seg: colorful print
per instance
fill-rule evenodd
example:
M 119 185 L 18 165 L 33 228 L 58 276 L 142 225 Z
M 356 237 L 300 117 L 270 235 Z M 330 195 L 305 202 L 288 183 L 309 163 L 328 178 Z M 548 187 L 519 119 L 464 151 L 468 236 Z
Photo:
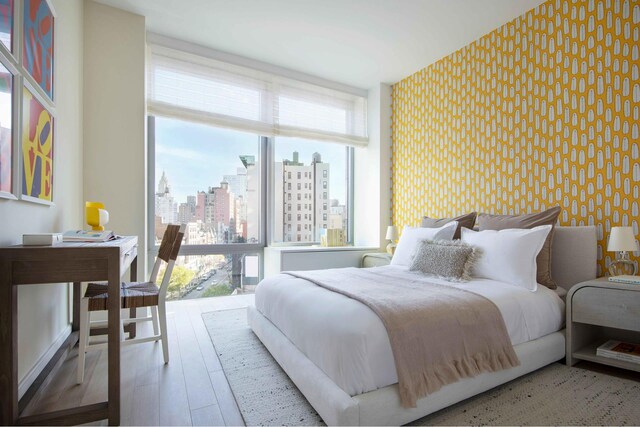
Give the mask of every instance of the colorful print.
M 24 6 L 23 65 L 39 86 L 43 89 L 50 99 L 53 99 L 53 68 L 54 28 L 54 18 L 50 8 L 46 0 L 24 0 Z
M 0 43 L 4 45 L 9 51 L 12 51 L 13 22 L 13 0 L 0 0 Z
M 51 115 L 26 87 L 23 91 L 22 160 L 22 194 L 28 196 L 47 201 L 52 201 L 53 170 L 53 120 Z
M 393 85 L 393 149 L 393 223 L 398 226 L 418 224 L 424 214 L 433 217 L 455 216 L 474 210 L 493 213 L 515 214 L 539 211 L 559 204 L 562 208 L 561 225 L 596 225 L 598 232 L 598 267 L 602 274 L 615 254 L 606 251 L 607 239 L 612 226 L 632 226 L 637 236 L 640 228 L 640 0 L 584 1 L 550 0 L 447 57 Z
M 13 75 L 0 63 L 0 193 L 11 193 L 12 189 L 12 106 L 13 104 L 12 89 Z

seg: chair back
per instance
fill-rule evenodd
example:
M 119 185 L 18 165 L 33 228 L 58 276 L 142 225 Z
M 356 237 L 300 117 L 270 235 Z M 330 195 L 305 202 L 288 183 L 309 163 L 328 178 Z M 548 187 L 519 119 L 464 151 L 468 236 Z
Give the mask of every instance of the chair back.
M 150 281 L 157 284 L 157 279 L 162 262 L 166 263 L 166 267 L 163 276 L 162 281 L 159 285 L 159 295 L 163 300 L 166 294 L 175 262 L 177 258 L 184 235 L 186 224 L 169 224 L 163 236 L 155 263 L 151 275 Z

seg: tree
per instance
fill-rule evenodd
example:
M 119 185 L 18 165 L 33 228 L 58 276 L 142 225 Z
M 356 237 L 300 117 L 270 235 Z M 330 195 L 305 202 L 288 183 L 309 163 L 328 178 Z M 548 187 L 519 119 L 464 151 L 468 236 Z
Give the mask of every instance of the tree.
M 173 269 L 171 277 L 169 283 L 168 292 L 178 292 L 184 287 L 189 284 L 194 277 L 195 276 L 195 272 L 183 266 L 179 266 L 175 265 Z M 165 269 L 163 270 L 158 279 L 159 283 L 163 278 Z
M 224 284 L 214 285 L 209 287 L 203 292 L 202 297 L 212 297 L 230 295 L 233 291 L 228 285 Z

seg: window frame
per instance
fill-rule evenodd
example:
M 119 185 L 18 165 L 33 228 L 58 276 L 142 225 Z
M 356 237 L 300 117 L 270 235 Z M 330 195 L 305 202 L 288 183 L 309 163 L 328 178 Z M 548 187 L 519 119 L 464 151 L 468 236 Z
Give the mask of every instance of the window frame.
M 267 187 L 267 137 L 256 135 L 259 140 L 259 149 L 258 153 L 260 168 L 260 185 L 261 191 L 260 198 L 259 227 L 259 241 L 254 243 L 207 244 L 197 245 L 181 245 L 178 256 L 221 255 L 229 255 L 243 253 L 251 255 L 257 254 L 259 266 L 259 281 L 264 277 L 264 250 L 267 240 Z M 184 120 L 180 118 L 148 113 L 147 118 L 147 233 L 148 254 L 151 259 L 157 255 L 159 248 L 155 241 L 155 191 L 156 175 L 155 166 L 156 154 L 155 121 L 156 117 L 171 119 Z M 150 268 L 153 263 L 148 263 Z M 216 127 L 214 124 L 209 126 Z
M 275 170 L 274 166 L 276 161 L 275 156 L 275 150 L 276 138 L 267 138 L 268 165 L 267 168 L 268 175 L 267 196 L 268 200 L 267 221 L 267 234 L 266 238 L 269 246 L 277 247 L 308 246 L 320 245 L 320 241 L 298 242 L 293 239 L 289 241 L 285 239 L 281 241 L 275 241 L 273 234 L 273 227 L 275 219 L 275 192 L 274 178 Z M 355 147 L 341 144 L 345 150 L 345 161 L 347 165 L 346 178 L 346 198 L 345 205 L 348 215 L 346 235 L 346 245 L 350 246 L 354 244 L 354 200 L 355 176 L 354 172 L 355 164 Z M 326 189 L 322 189 L 323 193 L 322 202 L 329 203 Z M 323 141 L 317 141 L 322 143 L 331 144 L 331 142 Z M 290 213 L 287 221 L 291 221 Z M 326 183 L 326 178 L 322 178 Z
M 264 278 L 264 248 L 268 246 L 306 246 L 319 245 L 320 241 L 305 242 L 289 241 L 284 240 L 280 242 L 274 241 L 272 229 L 275 212 L 275 189 L 273 185 L 275 158 L 275 138 L 256 135 L 259 139 L 260 189 L 261 187 L 260 202 L 259 242 L 254 243 L 211 244 L 197 245 L 182 245 L 178 256 L 219 255 L 228 255 L 241 253 L 252 254 L 258 254 L 260 279 Z M 156 179 L 155 162 L 156 158 L 155 149 L 155 123 L 156 117 L 184 120 L 178 117 L 148 113 L 147 118 L 147 227 L 148 237 L 147 241 L 149 258 L 157 256 L 158 248 L 155 242 L 155 189 Z M 345 204 L 348 215 L 346 235 L 347 239 L 346 245 L 352 245 L 354 241 L 354 147 L 345 145 L 345 160 L 347 164 L 346 183 L 346 199 Z M 328 204 L 329 200 L 323 196 L 323 202 Z M 214 123 L 208 126 L 217 127 Z

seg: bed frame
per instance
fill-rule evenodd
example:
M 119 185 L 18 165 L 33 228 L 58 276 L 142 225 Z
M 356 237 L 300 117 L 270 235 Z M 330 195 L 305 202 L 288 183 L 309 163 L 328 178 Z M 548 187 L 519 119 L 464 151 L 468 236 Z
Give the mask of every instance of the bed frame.
M 288 338 L 253 306 L 248 309 L 248 321 L 251 328 L 286 373 L 328 425 L 402 425 L 500 385 L 559 360 L 565 356 L 565 343 L 564 330 L 553 333 L 532 341 L 516 345 L 514 349 L 521 363 L 518 367 L 492 373 L 486 373 L 447 385 L 438 391 L 418 400 L 416 408 L 402 408 L 396 384 L 351 397 L 339 387 L 321 370 L 290 342 Z M 567 290 L 576 283 L 595 278 L 597 253 L 595 226 L 580 227 L 556 227 L 552 244 L 552 274 L 558 285 Z

